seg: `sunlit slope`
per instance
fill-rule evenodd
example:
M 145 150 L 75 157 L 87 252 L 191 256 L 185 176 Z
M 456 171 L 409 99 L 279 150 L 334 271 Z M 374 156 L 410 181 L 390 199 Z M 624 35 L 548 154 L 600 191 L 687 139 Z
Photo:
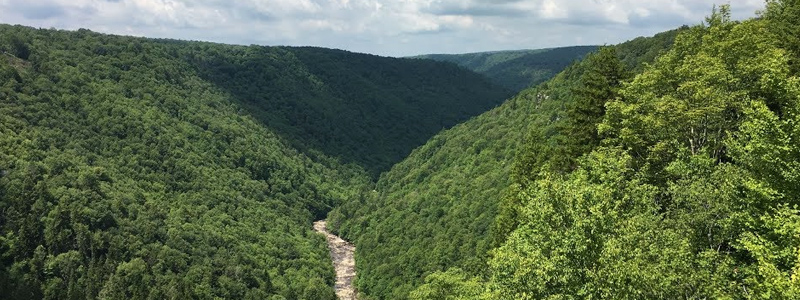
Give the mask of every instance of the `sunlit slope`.
M 374 190 L 364 191 L 358 200 L 348 202 L 330 215 L 330 225 L 357 244 L 358 284 L 360 290 L 377 299 L 402 299 L 422 283 L 426 275 L 454 267 L 463 269 L 470 274 L 483 274 L 488 250 L 496 246 L 504 237 L 504 228 L 493 228 L 502 198 L 512 182 L 512 171 L 517 153 L 522 150 L 531 131 L 540 130 L 556 135 L 559 125 L 552 122 L 564 118 L 567 107 L 579 97 L 579 80 L 593 62 L 584 61 L 568 67 L 553 79 L 535 88 L 527 89 L 498 107 L 453 128 L 440 133 L 423 146 L 418 148 L 407 158 L 382 175 Z M 560 137 L 554 136 L 550 143 L 557 143 Z M 628 53 L 620 51 L 617 56 L 625 57 Z

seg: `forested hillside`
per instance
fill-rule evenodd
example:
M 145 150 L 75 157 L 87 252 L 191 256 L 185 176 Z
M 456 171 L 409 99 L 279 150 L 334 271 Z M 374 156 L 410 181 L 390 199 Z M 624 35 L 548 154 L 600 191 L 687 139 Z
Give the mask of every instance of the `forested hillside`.
M 360 272 L 359 285 L 374 299 L 454 299 L 797 299 L 800 295 L 800 164 L 800 125 L 800 88 L 799 67 L 800 0 L 768 1 L 767 9 L 751 20 L 731 21 L 729 6 L 720 6 L 701 24 L 676 31 L 673 45 L 647 66 L 630 68 L 629 61 L 647 61 L 629 53 L 654 53 L 646 48 L 632 51 L 624 46 L 602 49 L 549 82 L 526 92 L 495 110 L 509 110 L 523 103 L 534 109 L 526 117 L 529 138 L 517 148 L 510 171 L 510 186 L 504 191 L 489 238 L 485 227 L 475 231 L 472 239 L 462 240 L 458 232 L 470 222 L 438 223 L 452 213 L 465 212 L 466 220 L 483 220 L 482 212 L 491 210 L 470 208 L 496 205 L 501 194 L 485 199 L 447 197 L 464 187 L 490 181 L 470 173 L 453 185 L 442 179 L 436 187 L 405 187 L 409 191 L 393 197 L 390 182 L 379 184 L 373 213 L 344 205 L 331 216 L 357 242 Z M 452 252 L 488 239 L 497 246 L 486 254 L 486 269 L 477 268 L 465 258 L 444 270 L 448 257 L 435 256 L 439 247 L 455 246 Z M 433 139 L 431 143 L 414 152 L 424 163 L 437 156 L 428 147 L 447 151 L 445 136 L 463 146 L 482 139 L 487 132 L 464 132 L 462 140 L 451 136 L 462 128 L 479 128 L 482 115 Z M 427 173 L 436 167 L 423 163 L 387 173 L 383 178 L 411 184 L 446 173 Z M 501 169 L 505 161 L 494 162 L 465 150 L 468 163 L 452 169 L 491 163 L 491 170 Z M 402 260 L 405 252 L 431 253 L 422 262 Z M 416 233 L 415 227 L 435 228 L 431 233 Z M 427 191 L 448 191 L 425 199 Z M 666 45 L 659 42 L 636 41 L 640 45 Z M 405 231 L 419 234 L 405 238 Z M 384 243 L 377 249 L 375 240 Z
M 575 61 L 580 59 L 589 53 L 596 50 L 598 46 L 575 46 L 569 47 L 546 49 L 486 52 L 459 54 L 435 54 L 425 55 L 414 57 L 440 61 L 451 62 L 491 78 L 495 82 L 513 91 L 518 92 L 537 85 L 553 77 Z
M 676 38 L 672 49 L 625 83 L 604 85 L 609 93 L 602 97 L 586 97 L 567 112 L 573 116 L 565 123 L 584 128 L 560 131 L 564 141 L 586 139 L 577 148 L 569 143 L 552 143 L 530 147 L 552 153 L 573 153 L 581 155 L 541 157 L 537 151 L 524 151 L 517 160 L 523 172 L 514 182 L 513 208 L 499 218 L 510 220 L 507 240 L 490 255 L 490 274 L 481 291 L 462 289 L 469 298 L 516 299 L 599 298 L 622 299 L 686 298 L 691 299 L 797 299 L 800 295 L 800 189 L 800 147 L 796 142 L 800 135 L 800 79 L 797 74 L 800 1 L 770 1 L 760 18 L 739 22 L 731 21 L 728 5 L 715 10 L 703 24 L 686 29 Z M 437 293 L 439 282 L 428 286 L 420 293 Z M 547 137 L 539 133 L 534 133 L 541 140 Z M 593 132 L 589 137 L 579 132 Z
M 403 299 L 422 284 L 426 275 L 456 267 L 471 275 L 486 275 L 487 252 L 501 243 L 508 225 L 494 226 L 503 196 L 514 192 L 508 190 L 515 158 L 532 130 L 552 136 L 564 128 L 563 121 L 551 123 L 556 120 L 566 120 L 567 107 L 585 96 L 600 93 L 597 97 L 607 97 L 598 85 L 606 84 L 598 77 L 609 62 L 617 62 L 618 81 L 629 74 L 619 58 L 637 58 L 631 52 L 643 53 L 662 52 L 671 44 L 662 42 L 674 38 L 676 31 L 649 38 L 642 38 L 632 41 L 635 45 L 624 44 L 613 48 L 606 48 L 569 67 L 553 79 L 538 87 L 526 90 L 508 101 L 501 106 L 435 136 L 425 145 L 417 149 L 406 159 L 381 176 L 375 191 L 363 193 L 358 201 L 348 202 L 331 214 L 329 225 L 357 244 L 358 283 L 360 290 L 377 299 Z M 555 137 L 541 145 L 560 142 L 563 137 Z M 584 143 L 577 139 L 569 142 L 576 144 Z M 547 157 L 558 153 L 548 153 L 541 156 Z M 637 46 L 653 48 L 641 49 Z
M 766 0 L 767 7 L 752 19 L 733 22 L 728 4 L 714 9 L 702 23 L 600 49 L 571 48 L 566 52 L 497 53 L 457 59 L 517 82 L 546 79 L 518 59 L 545 54 L 563 65 L 556 76 L 505 101 L 509 91 L 456 64 L 419 59 L 387 58 L 319 48 L 242 46 L 140 38 L 0 25 L 0 299 L 334 299 L 334 274 L 324 237 L 312 231 L 311 222 L 327 216 L 330 229 L 356 244 L 357 285 L 361 299 L 800 299 L 800 94 L 800 0 Z
M 382 175 L 374 191 L 365 191 L 355 201 L 351 200 L 329 216 L 329 226 L 335 228 L 339 234 L 357 245 L 358 288 L 363 292 L 380 299 L 402 299 L 421 282 L 423 275 L 454 266 L 461 266 L 479 273 L 487 250 L 491 249 L 488 230 L 496 215 L 496 203 L 484 199 L 498 199 L 508 185 L 508 166 L 503 164 L 513 159 L 515 146 L 524 136 L 521 131 L 514 131 L 522 122 L 508 104 L 437 135 L 388 172 Z M 521 102 L 517 96 L 510 103 Z
M 455 125 L 498 105 L 512 94 L 507 90 L 472 72 L 441 62 L 382 57 L 321 48 L 261 47 L 238 47 L 196 43 L 185 46 L 195 50 L 177 56 L 197 68 L 198 75 L 227 91 L 247 112 L 305 152 L 320 153 L 358 164 L 375 176 L 388 169 L 441 130 Z M 184 43 L 180 43 L 173 48 L 184 47 Z
M 230 100 L 232 95 L 200 77 L 192 65 L 174 56 L 201 54 L 189 46 L 216 47 L 208 44 L 186 44 L 101 35 L 85 31 L 69 32 L 2 26 L 0 32 L 3 53 L 0 62 L 0 187 L 0 294 L 9 299 L 190 299 L 266 299 L 333 299 L 333 272 L 323 238 L 311 232 L 309 224 L 352 193 L 353 187 L 367 182 L 367 175 L 357 168 L 346 168 L 332 160 L 312 160 L 289 146 L 276 132 L 263 126 Z
M 283 48 L 227 45 L 104 35 L 84 30 L 73 32 L 0 25 L 0 296 L 13 299 L 213 299 L 333 299 L 333 272 L 324 239 L 311 231 L 311 222 L 369 185 L 370 178 L 436 132 L 498 104 L 508 93 L 479 75 L 446 63 L 377 57 L 319 48 Z

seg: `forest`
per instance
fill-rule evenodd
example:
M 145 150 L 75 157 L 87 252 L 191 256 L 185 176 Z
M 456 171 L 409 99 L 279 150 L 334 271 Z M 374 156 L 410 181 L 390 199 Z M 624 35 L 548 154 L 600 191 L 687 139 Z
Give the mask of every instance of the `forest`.
M 324 238 L 312 232 L 310 222 L 324 218 L 328 211 L 371 185 L 372 177 L 437 132 L 501 103 L 511 93 L 479 75 L 450 64 L 425 60 L 396 59 L 318 48 L 242 46 L 104 35 L 87 30 L 69 31 L 0 25 L 0 296 L 13 299 L 334 299 L 333 273 Z
M 198 75 L 229 93 L 242 108 L 266 126 L 276 131 L 296 148 L 312 156 L 319 152 L 347 163 L 357 164 L 375 177 L 405 157 L 415 148 L 443 129 L 451 127 L 498 105 L 512 95 L 510 91 L 484 77 L 450 64 L 428 60 L 413 60 L 352 53 L 347 51 L 307 47 L 227 47 L 216 45 L 184 56 L 197 69 Z
M 538 149 L 525 149 L 525 143 L 534 130 L 550 135 L 562 125 L 551 125 L 552 120 L 565 119 L 564 105 L 584 95 L 577 85 L 582 84 L 579 79 L 589 66 L 600 60 L 612 59 L 620 62 L 619 73 L 625 73 L 648 60 L 639 53 L 659 53 L 669 48 L 678 31 L 671 31 L 653 37 L 637 39 L 611 48 L 605 48 L 570 66 L 551 80 L 535 88 L 526 90 L 508 100 L 501 106 L 437 135 L 379 178 L 375 192 L 362 194 L 357 201 L 346 202 L 329 214 L 330 225 L 338 230 L 341 235 L 356 242 L 358 246 L 359 287 L 371 296 L 382 299 L 402 299 L 423 283 L 426 275 L 456 267 L 469 274 L 482 274 L 487 270 L 486 261 L 490 250 L 498 246 L 502 240 L 496 232 L 501 230 L 495 220 L 512 183 L 512 170 L 518 169 L 514 160 L 524 150 L 545 157 L 556 155 L 565 149 L 553 149 L 548 152 Z M 566 139 L 560 135 L 548 141 L 528 142 L 533 145 L 545 145 Z M 585 142 L 579 140 L 572 140 L 576 146 Z
M 715 8 L 703 23 L 609 47 L 603 47 L 541 85 L 522 92 L 498 108 L 437 135 L 380 178 L 375 192 L 362 194 L 355 204 L 345 203 L 328 216 L 339 232 L 357 244 L 358 284 L 368 299 L 791 299 L 800 298 L 800 194 L 800 149 L 795 142 L 800 136 L 800 63 L 800 1 L 770 1 L 757 18 L 733 22 L 728 4 Z
M 331 231 L 354 243 L 359 299 L 800 299 L 800 72 L 800 0 L 767 0 L 765 8 L 750 19 L 733 20 L 731 5 L 715 6 L 699 23 L 613 45 L 407 58 L 391 58 L 322 48 L 245 46 L 107 35 L 84 30 L 69 31 L 0 25 L 0 293 L 10 299 L 335 299 L 333 269 L 324 237 L 312 231 L 311 222 L 326 218 Z
M 335 159 L 314 160 L 294 149 L 278 133 L 266 128 L 232 102 L 228 93 L 205 80 L 186 62 L 173 58 L 174 42 L 107 36 L 85 31 L 69 32 L 2 26 L 3 50 L 0 76 L 2 105 L 0 109 L 0 212 L 0 294 L 9 299 L 217 299 L 333 299 L 333 269 L 330 265 L 324 239 L 311 232 L 306 225 L 351 194 L 351 186 L 367 182 L 365 170 L 340 164 Z

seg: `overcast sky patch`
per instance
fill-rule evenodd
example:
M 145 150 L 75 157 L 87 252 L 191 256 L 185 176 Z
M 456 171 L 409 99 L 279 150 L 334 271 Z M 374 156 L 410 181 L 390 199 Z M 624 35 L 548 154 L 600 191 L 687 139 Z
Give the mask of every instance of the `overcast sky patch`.
M 459 53 L 496 50 L 545 48 L 571 45 L 614 44 L 640 36 L 647 36 L 684 25 L 700 24 L 714 5 L 729 2 L 708 0 L 434 0 L 108 0 L 0 0 L 0 22 L 45 28 L 74 29 L 84 28 L 107 33 L 164 38 L 188 39 L 240 44 L 319 46 L 393 56 L 401 56 L 431 53 Z M 764 6 L 763 0 L 730 1 L 736 20 L 751 17 Z
M 61 6 L 53 5 L 29 3 L 22 3 L 18 8 L 19 13 L 25 18 L 32 20 L 39 20 L 59 17 L 65 15 L 65 10 Z

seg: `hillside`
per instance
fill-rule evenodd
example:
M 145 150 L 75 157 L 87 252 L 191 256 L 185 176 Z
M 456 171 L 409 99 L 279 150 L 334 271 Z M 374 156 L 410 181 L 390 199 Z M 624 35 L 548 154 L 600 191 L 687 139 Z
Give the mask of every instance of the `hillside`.
M 361 291 L 378 299 L 404 299 L 412 290 L 420 285 L 425 275 L 455 266 L 467 269 L 472 274 L 480 273 L 488 250 L 492 248 L 490 228 L 497 214 L 497 202 L 510 183 L 508 175 L 518 144 L 524 139 L 525 113 L 520 113 L 534 108 L 528 105 L 535 94 L 523 93 L 502 106 L 439 134 L 381 177 L 374 192 L 368 190 L 356 201 L 344 204 L 329 215 L 330 226 L 338 228 L 337 232 L 357 245 L 358 286 Z
M 357 292 L 361 300 L 386 299 L 800 299 L 800 70 L 800 0 L 769 0 L 755 18 L 733 21 L 730 5 L 715 6 L 702 23 L 613 46 L 601 47 L 568 64 L 555 76 L 504 101 L 509 92 L 485 77 L 450 62 L 380 57 L 322 48 L 244 46 L 106 35 L 85 30 L 64 31 L 0 25 L 0 299 L 336 299 L 334 270 L 325 237 L 342 247 L 340 271 L 349 277 L 355 259 Z M 504 65 L 477 59 L 476 65 Z
M 797 65 L 800 54 L 796 37 L 800 23 L 800 5 L 795 1 L 773 1 L 759 18 L 738 22 L 730 20 L 730 6 L 721 6 L 702 24 L 608 48 L 603 48 L 541 86 L 525 91 L 503 105 L 439 135 L 381 177 L 375 190 L 363 192 L 358 201 L 346 203 L 329 214 L 330 223 L 357 245 L 358 287 L 373 299 L 662 299 L 666 298 L 795 299 L 800 295 L 800 258 L 798 195 L 800 148 L 793 141 L 800 137 L 800 82 Z M 526 134 L 525 142 L 513 142 Z
M 136 38 L 106 36 L 84 31 L 63 32 L 0 25 L 4 53 L 0 60 L 0 134 L 0 258 L 0 293 L 11 299 L 158 298 L 266 298 L 271 297 L 333 299 L 333 272 L 323 238 L 311 232 L 309 223 L 345 198 L 368 179 L 363 171 L 342 166 L 333 160 L 313 160 L 294 149 L 273 130 L 266 128 L 235 104 L 228 93 L 198 76 L 193 66 L 169 54 L 172 43 Z
M 224 89 L 249 113 L 306 153 L 322 153 L 362 167 L 376 177 L 439 131 L 457 124 L 498 105 L 512 94 L 479 75 L 445 63 L 422 60 L 412 60 L 353 53 L 346 51 L 306 47 L 242 47 L 200 44 L 193 44 L 189 53 L 177 52 L 177 58 L 187 61 L 197 69 L 198 75 Z M 187 48 L 180 42 L 164 50 L 171 51 Z
M 0 294 L 13 299 L 81 299 L 85 298 L 140 299 L 333 299 L 333 271 L 323 237 L 311 231 L 311 223 L 370 184 L 371 177 L 440 130 L 497 105 L 508 93 L 476 74 L 446 63 L 387 58 L 328 49 L 243 46 L 103 35 L 86 30 L 62 31 L 0 25 L 0 290 Z
M 566 122 L 571 129 L 561 133 L 565 140 L 585 140 L 579 147 L 565 143 L 535 147 L 559 153 L 581 153 L 571 156 L 569 168 L 553 168 L 561 162 L 534 158 L 540 154 L 528 150 L 517 159 L 528 171 L 517 177 L 513 208 L 498 219 L 513 220 L 507 239 L 492 252 L 485 284 L 474 278 L 470 285 L 487 286 L 487 290 L 468 290 L 461 298 L 522 299 L 594 298 L 612 299 L 703 298 L 736 299 L 797 299 L 800 295 L 800 256 L 798 189 L 800 147 L 794 142 L 800 135 L 800 83 L 797 70 L 792 70 L 800 56 L 796 37 L 800 23 L 800 4 L 796 1 L 773 1 L 758 18 L 732 22 L 729 6 L 723 5 L 699 25 L 683 30 L 670 50 L 623 85 L 604 85 L 613 97 L 586 97 L 567 112 L 574 117 Z M 441 280 L 420 289 L 418 296 L 440 293 Z M 593 136 L 582 135 L 580 127 L 591 129 Z
M 499 244 L 495 241 L 505 228 L 493 228 L 501 200 L 512 182 L 511 177 L 515 157 L 532 131 L 556 132 L 561 125 L 551 125 L 550 121 L 564 118 L 566 107 L 580 96 L 576 84 L 596 58 L 582 61 L 569 67 L 553 79 L 535 88 L 525 90 L 499 107 L 439 134 L 380 177 L 375 192 L 364 193 L 359 201 L 349 202 L 338 208 L 329 216 L 330 224 L 348 239 L 355 241 L 358 251 L 359 289 L 379 299 L 402 299 L 421 284 L 426 275 L 456 266 L 471 274 L 481 274 L 486 270 L 485 263 L 488 251 Z M 617 47 L 643 52 L 663 51 L 669 44 L 652 43 L 660 48 L 643 50 L 623 44 Z M 630 53 L 613 50 L 612 56 L 627 57 Z M 555 139 L 547 143 L 557 143 Z
M 551 78 L 575 61 L 580 59 L 589 53 L 596 50 L 598 46 L 575 46 L 569 47 L 546 49 L 486 52 L 460 54 L 435 54 L 425 55 L 414 57 L 440 61 L 451 62 L 486 76 L 495 82 L 513 91 L 517 92 L 537 85 Z

